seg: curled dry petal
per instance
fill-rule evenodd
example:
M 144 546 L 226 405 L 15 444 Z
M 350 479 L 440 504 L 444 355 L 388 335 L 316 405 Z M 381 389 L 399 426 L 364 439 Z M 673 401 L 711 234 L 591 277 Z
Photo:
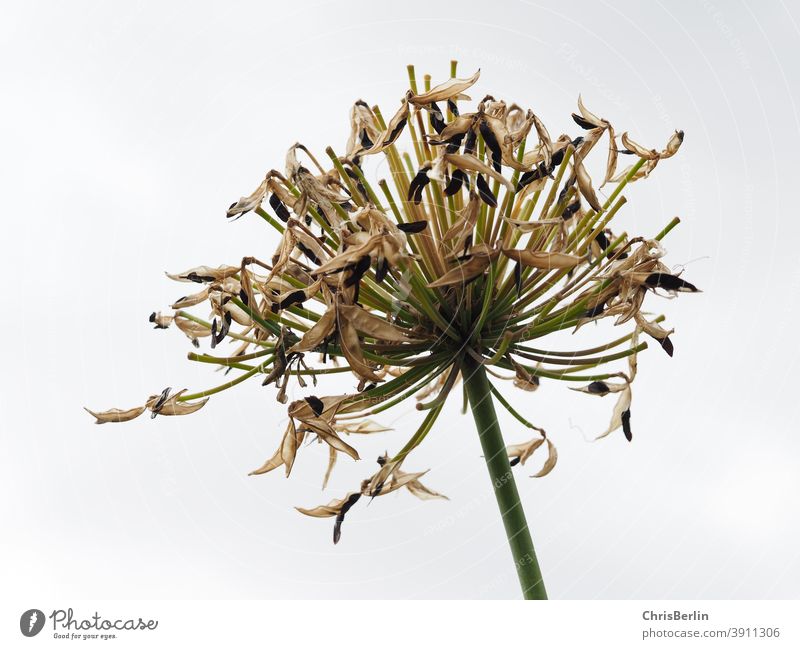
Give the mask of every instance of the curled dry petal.
M 453 78 L 448 80 L 441 84 L 434 87 L 428 92 L 420 94 L 408 94 L 408 101 L 413 104 L 419 106 L 441 101 L 456 97 L 476 83 L 480 76 L 480 69 L 470 77 L 466 79 L 461 79 Z
M 536 473 L 530 477 L 542 477 L 550 473 L 557 463 L 558 456 L 556 447 L 548 437 L 545 441 L 546 441 L 548 452 L 548 456 L 542 468 Z
M 233 276 L 239 272 L 239 266 L 231 266 L 223 265 L 216 268 L 212 268 L 207 266 L 199 266 L 180 273 L 173 274 L 165 273 L 169 278 L 181 282 L 208 283 L 224 279 Z
M 533 251 L 525 249 L 503 249 L 502 252 L 509 258 L 526 266 L 544 270 L 559 269 L 568 269 L 573 268 L 586 259 L 582 257 L 562 252 Z
M 609 426 L 606 431 L 598 435 L 595 439 L 600 439 L 608 435 L 612 432 L 623 426 L 623 413 L 629 412 L 632 398 L 630 383 L 626 383 L 624 387 L 620 392 L 620 395 L 614 408 Z
M 114 408 L 106 411 L 98 412 L 83 408 L 90 414 L 96 418 L 95 424 L 100 424 L 112 422 L 125 422 L 134 419 L 142 414 L 146 409 L 145 405 L 134 408 L 125 410 Z

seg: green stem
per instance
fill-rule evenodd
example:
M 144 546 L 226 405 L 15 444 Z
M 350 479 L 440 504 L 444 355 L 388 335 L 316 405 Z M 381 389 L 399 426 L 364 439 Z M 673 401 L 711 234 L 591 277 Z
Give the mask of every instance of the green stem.
M 548 599 L 533 544 L 512 472 L 494 407 L 491 392 L 492 387 L 482 366 L 468 355 L 464 356 L 465 387 L 477 428 L 484 456 L 498 503 L 523 594 L 524 599 Z

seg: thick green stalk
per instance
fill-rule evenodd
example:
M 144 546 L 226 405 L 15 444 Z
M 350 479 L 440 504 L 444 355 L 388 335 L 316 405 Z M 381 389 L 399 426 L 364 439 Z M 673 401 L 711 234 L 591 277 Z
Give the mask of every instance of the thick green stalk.
M 524 599 L 548 599 L 528 526 L 515 482 L 492 400 L 491 386 L 483 366 L 466 354 L 463 367 L 466 393 L 473 413 L 483 452 L 505 528 Z

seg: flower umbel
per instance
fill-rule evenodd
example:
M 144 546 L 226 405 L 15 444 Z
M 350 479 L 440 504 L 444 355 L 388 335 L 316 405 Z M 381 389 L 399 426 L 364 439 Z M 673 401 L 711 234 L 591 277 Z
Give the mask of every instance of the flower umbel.
M 403 489 L 423 499 L 444 497 L 419 482 L 425 472 L 404 472 L 405 460 L 430 432 L 455 386 L 477 374 L 511 380 L 520 390 L 535 391 L 542 380 L 567 381 L 589 396 L 617 395 L 610 424 L 599 438 L 621 429 L 631 441 L 631 404 L 637 354 L 648 346 L 639 334 L 655 339 L 671 357 L 673 332 L 643 310 L 647 293 L 697 292 L 697 288 L 664 265 L 662 239 L 680 221 L 676 218 L 652 236 L 635 236 L 611 231 L 611 222 L 627 201 L 622 191 L 679 150 L 684 132 L 676 131 L 661 149 L 642 146 L 579 103 L 573 118 L 581 134 L 554 138 L 534 112 L 487 95 L 475 104 L 465 93 L 479 81 L 480 72 L 460 80 L 453 62 L 450 80 L 418 90 L 413 68 L 409 67 L 410 87 L 387 122 L 379 109 L 358 99 L 350 111 L 351 133 L 342 156 L 329 147 L 325 165 L 299 142 L 288 150 L 284 171 L 270 170 L 254 192 L 231 205 L 226 216 L 235 219 L 254 212 L 278 233 L 278 245 L 270 258 L 245 257 L 237 265 L 201 266 L 168 277 L 201 289 L 174 302 L 172 315 L 152 314 L 149 320 L 160 330 L 176 325 L 197 347 L 205 337 L 213 350 L 226 341 L 235 346 L 227 355 L 191 352 L 190 360 L 219 365 L 238 375 L 223 385 L 193 394 L 167 389 L 134 409 L 91 412 L 99 423 L 130 420 L 149 410 L 152 416 L 189 414 L 204 406 L 209 396 L 257 376 L 285 404 L 290 383 L 314 393 L 326 374 L 351 373 L 356 380 L 352 393 L 329 396 L 309 395 L 288 404 L 289 423 L 274 454 L 253 475 L 282 468 L 288 476 L 307 435 L 326 444 L 330 458 L 325 485 L 340 455 L 359 460 L 354 437 L 388 431 L 372 419 L 414 395 L 425 420 L 395 453 L 379 458 L 377 470 L 355 490 L 323 506 L 297 510 L 312 517 L 335 517 L 334 542 L 339 541 L 344 516 L 361 501 Z M 537 478 L 556 466 L 557 449 L 545 431 L 528 422 L 488 380 L 480 383 L 485 400 L 496 400 L 537 437 L 508 447 L 501 461 L 522 466 L 534 455 L 543 455 Z M 577 334 L 588 323 L 602 321 L 626 328 L 604 344 L 586 349 L 555 351 L 542 339 L 564 329 Z M 603 182 L 594 183 L 587 168 L 587 158 L 602 140 Z M 368 166 L 384 157 L 391 177 L 370 183 Z M 202 304 L 212 315 L 204 320 L 188 310 Z M 476 382 L 464 387 L 474 411 Z M 626 156 L 634 162 L 619 172 L 618 161 Z

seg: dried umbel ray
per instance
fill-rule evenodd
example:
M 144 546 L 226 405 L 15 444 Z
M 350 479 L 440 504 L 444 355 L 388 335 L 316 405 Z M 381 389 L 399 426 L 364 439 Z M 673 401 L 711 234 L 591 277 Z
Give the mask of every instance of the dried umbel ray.
M 611 222 L 625 202 L 622 189 L 653 171 L 659 161 L 677 154 L 684 134 L 677 130 L 661 149 L 642 146 L 587 109 L 580 98 L 573 119 L 580 133 L 553 137 L 535 113 L 487 95 L 475 105 L 465 93 L 479 81 L 479 72 L 466 79 L 456 78 L 454 63 L 449 81 L 420 92 L 410 66 L 410 88 L 387 121 L 377 107 L 358 100 L 350 110 L 351 134 L 342 155 L 328 147 L 326 166 L 300 143 L 288 149 L 284 171 L 270 170 L 254 192 L 231 205 L 226 214 L 232 219 L 254 212 L 277 232 L 275 253 L 264 260 L 248 256 L 235 265 L 195 268 L 168 276 L 199 290 L 175 301 L 171 315 L 151 314 L 155 328 L 177 327 L 197 346 L 205 338 L 213 349 L 228 341 L 235 346 L 229 354 L 189 353 L 192 360 L 220 365 L 239 375 L 221 386 L 193 394 L 165 390 L 132 409 L 90 413 L 101 423 L 130 420 L 149 410 L 152 415 L 185 415 L 200 409 L 211 395 L 253 378 L 276 390 L 282 404 L 291 381 L 312 393 L 326 373 L 351 373 L 355 378 L 353 392 L 331 396 L 309 395 L 288 404 L 289 423 L 274 453 L 252 474 L 263 474 L 282 467 L 288 477 L 305 440 L 315 439 L 328 448 L 329 462 L 325 484 L 339 456 L 358 461 L 354 438 L 387 430 L 371 419 L 415 394 L 425 417 L 420 426 L 394 454 L 379 458 L 378 468 L 353 491 L 320 507 L 298 510 L 310 516 L 335 518 L 334 541 L 339 540 L 343 518 L 362 497 L 375 498 L 402 488 L 421 498 L 443 498 L 420 482 L 424 472 L 404 472 L 406 458 L 430 432 L 451 393 L 461 380 L 479 426 L 497 427 L 492 404 L 495 399 L 536 436 L 529 442 L 508 446 L 497 468 L 491 465 L 489 432 L 479 430 L 492 475 L 525 462 L 540 448 L 545 460 L 534 476 L 544 476 L 556 465 L 556 447 L 548 436 L 514 409 L 486 376 L 511 380 L 520 390 L 534 391 L 542 380 L 564 380 L 589 396 L 617 395 L 610 423 L 598 438 L 620 429 L 631 440 L 631 385 L 635 377 L 637 354 L 647 346 L 642 334 L 654 339 L 672 356 L 671 330 L 643 311 L 646 294 L 692 292 L 698 289 L 664 265 L 661 239 L 679 222 L 676 218 L 651 237 L 612 233 Z M 604 320 L 627 330 L 604 344 L 587 349 L 554 351 L 545 340 L 549 334 Z M 369 183 L 365 166 L 378 155 L 386 159 L 391 178 Z M 592 180 L 585 161 L 597 149 L 606 168 L 600 183 Z M 211 313 L 209 321 L 188 311 L 199 304 Z M 627 156 L 633 163 L 618 172 L 618 162 Z M 627 358 L 623 370 L 608 365 Z

